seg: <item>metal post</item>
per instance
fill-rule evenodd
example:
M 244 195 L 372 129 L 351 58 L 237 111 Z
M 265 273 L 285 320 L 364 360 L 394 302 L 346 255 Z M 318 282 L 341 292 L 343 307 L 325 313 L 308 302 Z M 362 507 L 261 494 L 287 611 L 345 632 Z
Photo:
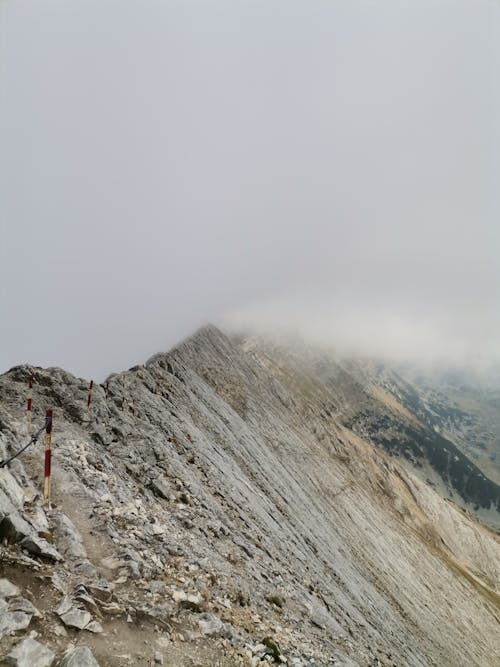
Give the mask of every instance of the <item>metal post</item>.
M 32 397 L 33 379 L 33 375 L 29 375 L 28 390 L 27 409 L 26 418 L 29 430 L 31 424 L 32 412 Z
M 87 402 L 87 409 L 91 408 L 90 407 L 91 402 L 92 398 L 93 382 L 93 380 L 91 380 L 89 386 Z
M 53 412 L 51 408 L 46 410 L 45 443 L 45 458 L 44 481 L 44 502 L 48 504 L 48 508 L 51 509 L 51 447 L 52 425 Z

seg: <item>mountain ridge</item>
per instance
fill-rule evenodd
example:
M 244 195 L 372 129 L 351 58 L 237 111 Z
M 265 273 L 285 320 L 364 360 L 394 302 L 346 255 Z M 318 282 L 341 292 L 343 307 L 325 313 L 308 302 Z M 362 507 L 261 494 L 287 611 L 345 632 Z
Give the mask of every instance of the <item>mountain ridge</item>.
M 147 665 L 150 655 L 127 643 L 127 635 L 148 640 L 148 646 L 163 652 L 167 664 L 180 666 L 196 659 L 200 664 L 255 665 L 279 660 L 278 654 L 256 648 L 270 637 L 290 666 L 321 665 L 496 665 L 500 655 L 498 636 L 500 563 L 498 538 L 467 512 L 446 501 L 402 464 L 343 424 L 339 412 L 347 402 L 351 407 L 359 389 L 337 368 L 344 381 L 319 378 L 315 352 L 299 363 L 296 354 L 256 340 L 234 339 L 210 327 L 129 371 L 110 376 L 108 400 L 102 387 L 96 386 L 89 411 L 86 407 L 87 383 L 60 370 L 35 370 L 34 420 L 38 423 L 47 404 L 54 405 L 54 510 L 42 507 L 40 496 L 40 453 L 29 451 L 0 476 L 0 505 L 9 488 L 12 508 L 1 518 L 0 535 L 22 518 L 37 533 L 51 531 L 64 562 L 49 566 L 59 573 L 66 596 L 82 580 L 102 617 L 104 635 L 70 629 L 70 639 L 90 643 L 102 666 Z M 26 429 L 23 415 L 28 367 L 19 367 L 0 377 L 0 447 L 11 452 Z M 32 553 L 26 563 L 18 540 L 10 537 L 2 548 L 4 574 L 14 578 L 21 566 L 34 573 L 41 557 Z M 53 632 L 61 625 L 52 608 L 41 609 L 44 623 L 36 626 L 41 638 L 58 654 L 69 641 Z M 69 520 L 87 556 L 71 557 L 59 526 Z M 106 581 L 117 615 L 114 622 L 97 598 L 97 583 Z M 0 648 L 6 651 L 15 639 L 7 635 L 1 641 Z M 61 596 L 47 581 L 46 598 Z

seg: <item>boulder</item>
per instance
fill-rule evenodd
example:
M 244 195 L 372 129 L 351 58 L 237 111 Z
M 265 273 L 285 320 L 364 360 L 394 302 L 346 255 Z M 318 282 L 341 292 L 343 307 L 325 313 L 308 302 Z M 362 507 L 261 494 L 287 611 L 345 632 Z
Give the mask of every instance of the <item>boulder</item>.
M 0 663 L 1 667 L 53 667 L 55 660 L 55 654 L 49 649 L 32 638 L 28 637 L 15 646 L 13 650 L 8 655 L 4 657 Z
M 64 624 L 69 627 L 74 627 L 78 629 L 85 629 L 88 624 L 92 621 L 92 615 L 87 611 L 79 608 L 72 602 L 71 598 L 67 597 L 62 600 L 62 601 L 56 611 L 56 613 Z
M 33 534 L 32 534 L 25 537 L 21 542 L 21 547 L 30 553 L 36 556 L 57 562 L 63 560 L 63 558 L 59 552 L 45 539 Z
M 0 489 L 0 538 L 5 538 L 9 542 L 18 542 L 24 537 L 33 533 L 33 528 L 20 514 L 12 503 L 8 496 Z
M 20 630 L 27 628 L 31 621 L 33 615 L 20 611 L 6 611 L 0 615 L 0 638 L 14 633 Z

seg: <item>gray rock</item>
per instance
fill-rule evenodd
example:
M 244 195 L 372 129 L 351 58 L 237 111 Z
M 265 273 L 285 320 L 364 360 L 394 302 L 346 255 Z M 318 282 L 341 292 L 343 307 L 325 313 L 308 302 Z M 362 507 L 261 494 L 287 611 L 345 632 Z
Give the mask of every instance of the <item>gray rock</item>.
M 153 491 L 157 496 L 166 500 L 170 500 L 172 495 L 169 487 L 165 480 L 160 477 L 151 482 L 151 487 Z
M 219 618 L 215 614 L 205 613 L 198 619 L 198 625 L 201 633 L 206 636 L 219 637 L 229 639 L 233 638 L 235 633 L 233 628 L 230 623 L 225 623 Z
M 99 634 L 103 632 L 103 628 L 101 624 L 97 621 L 93 620 L 89 624 L 85 626 L 84 630 L 97 634 Z
M 10 667 L 53 667 L 55 660 L 55 655 L 52 651 L 35 640 L 28 637 L 19 643 L 8 655 L 4 657 L 1 664 Z
M 204 605 L 204 601 L 202 595 L 198 592 L 195 594 L 187 593 L 184 591 L 175 590 L 172 595 L 173 600 L 182 608 L 197 612 L 201 612 Z
M 9 601 L 9 611 L 16 612 L 23 612 L 39 618 L 42 616 L 38 609 L 28 600 L 22 597 L 18 597 L 13 599 Z
M 6 538 L 8 542 L 18 542 L 24 537 L 33 533 L 33 528 L 19 513 L 4 493 L 0 489 L 0 512 L 1 530 L 2 538 Z
M 18 596 L 20 592 L 18 587 L 5 578 L 0 579 L 0 598 L 8 598 Z
M 34 555 L 54 561 L 59 562 L 63 560 L 63 558 L 59 552 L 46 540 L 37 536 L 37 535 L 32 534 L 25 537 L 21 542 L 21 547 L 30 553 Z
M 305 664 L 300 657 L 289 657 L 288 659 L 288 663 L 289 667 L 304 667 Z
M 87 625 L 91 622 L 92 618 L 90 613 L 86 611 L 79 609 L 75 606 L 72 606 L 70 609 L 62 613 L 58 612 L 59 617 L 64 624 L 69 627 L 74 627 L 81 630 L 85 629 Z
M 149 582 L 149 586 L 148 586 L 151 593 L 156 594 L 161 594 L 165 592 L 166 588 L 166 586 L 164 582 L 157 580 L 153 580 Z
M 6 468 L 2 468 L 0 471 L 0 490 L 3 491 L 15 508 L 21 509 L 24 503 L 24 494 L 23 490 L 16 481 L 10 471 Z
M 82 536 L 76 528 L 71 520 L 62 512 L 53 512 L 53 518 L 58 548 L 65 557 L 75 559 L 87 559 L 87 554 L 83 542 Z
M 21 611 L 6 611 L 0 617 L 0 637 L 12 634 L 20 630 L 27 628 L 32 619 L 32 615 Z
M 60 667 L 99 667 L 98 663 L 94 657 L 90 649 L 86 646 L 81 646 L 69 650 L 64 656 L 60 664 Z

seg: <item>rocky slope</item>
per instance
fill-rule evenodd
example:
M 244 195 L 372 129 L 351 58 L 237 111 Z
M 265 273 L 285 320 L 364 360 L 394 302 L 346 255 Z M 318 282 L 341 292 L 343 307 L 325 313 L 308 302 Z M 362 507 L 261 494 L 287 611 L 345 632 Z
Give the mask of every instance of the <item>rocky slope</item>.
M 372 443 L 374 433 L 356 427 L 355 418 L 366 398 L 375 411 L 374 391 L 368 392 L 353 371 L 318 353 L 287 350 L 257 339 L 231 339 L 209 326 L 168 353 L 157 355 L 143 365 L 109 378 L 109 398 L 102 387 L 95 387 L 91 408 L 86 410 L 87 383 L 59 369 L 34 369 L 34 425 L 42 424 L 45 407 L 54 407 L 53 508 L 43 507 L 40 496 L 43 468 L 42 445 L 30 448 L 0 472 L 1 581 L 0 586 L 0 655 L 10 656 L 4 664 L 21 664 L 11 651 L 33 651 L 28 642 L 37 641 L 51 653 L 39 666 L 69 663 L 73 645 L 89 646 L 100 667 L 134 665 L 229 665 L 286 664 L 298 667 L 308 665 L 468 665 L 492 666 L 500 663 L 500 539 L 460 506 L 446 500 L 410 470 Z M 2 458 L 26 442 L 25 406 L 27 378 L 33 369 L 17 367 L 0 377 L 0 454 Z M 401 402 L 378 395 L 392 419 L 421 429 L 419 421 Z
M 485 376 L 462 373 L 428 374 L 417 373 L 409 367 L 406 371 L 419 400 L 419 413 L 421 418 L 446 438 L 453 441 L 466 455 L 474 461 L 485 474 L 500 485 L 500 375 L 497 371 Z

